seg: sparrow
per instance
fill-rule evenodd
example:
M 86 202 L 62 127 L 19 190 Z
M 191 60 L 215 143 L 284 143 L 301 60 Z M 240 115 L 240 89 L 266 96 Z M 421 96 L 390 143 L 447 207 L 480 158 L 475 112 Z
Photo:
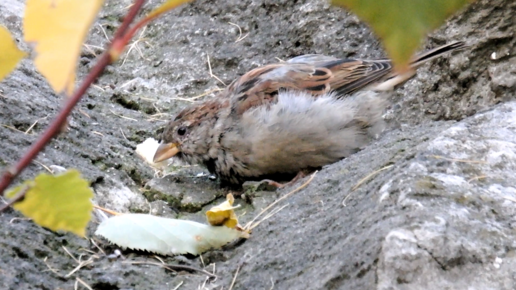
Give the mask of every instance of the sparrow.
M 384 129 L 382 115 L 387 103 L 379 92 L 391 90 L 415 75 L 416 69 L 426 62 L 451 51 L 465 47 L 464 42 L 453 42 L 426 52 L 414 58 L 410 65 L 410 69 L 400 74 L 394 72 L 391 59 L 340 59 L 328 56 L 312 54 L 295 57 L 285 62 L 271 64 L 256 68 L 239 77 L 215 97 L 185 109 L 167 124 L 161 136 L 160 144 L 154 156 L 154 162 L 160 162 L 175 156 L 191 164 L 200 164 L 219 177 L 222 183 L 240 184 L 244 181 L 279 175 L 290 175 L 315 169 L 338 161 L 360 150 Z

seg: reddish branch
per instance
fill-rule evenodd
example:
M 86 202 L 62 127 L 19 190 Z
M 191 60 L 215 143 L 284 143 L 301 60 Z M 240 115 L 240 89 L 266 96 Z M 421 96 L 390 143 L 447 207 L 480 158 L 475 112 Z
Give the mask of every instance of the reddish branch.
M 20 159 L 16 165 L 10 167 L 2 176 L 0 182 L 0 191 L 3 196 L 5 190 L 11 183 L 31 162 L 45 147 L 51 140 L 59 134 L 61 129 L 71 112 L 87 90 L 97 79 L 104 71 L 108 65 L 117 60 L 117 57 L 121 52 L 131 37 L 127 37 L 129 33 L 134 35 L 134 31 L 128 29 L 133 21 L 144 4 L 145 0 L 135 0 L 128 13 L 124 19 L 121 25 L 115 33 L 113 41 L 108 45 L 107 49 L 100 57 L 95 65 L 86 77 L 80 86 L 71 97 L 67 101 L 62 109 L 46 130 L 24 156 Z M 24 196 L 17 196 L 18 201 Z M 126 41 L 121 43 L 121 40 Z M 117 43 L 116 47 L 113 46 Z

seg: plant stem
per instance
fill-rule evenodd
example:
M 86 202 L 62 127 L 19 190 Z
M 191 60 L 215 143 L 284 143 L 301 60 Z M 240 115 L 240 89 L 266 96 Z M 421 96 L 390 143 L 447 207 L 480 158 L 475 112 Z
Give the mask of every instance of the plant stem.
M 4 211 L 15 203 L 19 201 L 23 200 L 26 194 L 30 188 L 27 184 L 26 186 L 21 189 L 20 190 L 17 194 L 8 201 L 5 205 L 0 208 L 0 212 Z
M 119 39 L 124 38 L 125 33 L 145 2 L 145 0 L 135 0 L 123 22 L 116 32 L 113 40 L 83 81 L 80 86 L 67 101 L 61 110 L 45 131 L 22 158 L 18 162 L 16 165 L 10 167 L 2 176 L 0 180 L 0 193 L 4 195 L 5 190 L 11 183 L 31 162 L 45 147 L 53 138 L 59 134 L 63 125 L 73 109 L 88 89 L 104 71 L 106 67 L 114 61 L 109 53 L 113 43 Z

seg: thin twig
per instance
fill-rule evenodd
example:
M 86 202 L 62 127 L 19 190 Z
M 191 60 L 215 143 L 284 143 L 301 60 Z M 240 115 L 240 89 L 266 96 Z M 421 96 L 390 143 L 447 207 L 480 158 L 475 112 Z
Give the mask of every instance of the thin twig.
M 81 262 L 74 257 L 65 246 L 62 246 L 62 247 L 67 254 L 74 260 L 75 260 L 76 263 L 80 264 Z
M 90 241 L 105 257 L 106 253 L 101 249 L 103 248 L 100 248 L 94 240 L 95 239 L 91 238 Z
M 146 59 L 145 58 L 142 52 L 138 46 L 138 43 L 142 41 L 146 40 L 143 36 L 145 33 L 147 27 L 144 27 L 141 32 L 138 39 L 134 41 L 130 44 L 125 56 L 122 62 L 121 67 L 124 65 L 130 54 L 132 50 L 136 48 L 139 53 L 141 58 L 144 59 Z
M 232 25 L 238 28 L 239 32 L 239 35 L 235 42 L 236 43 L 240 42 L 241 41 L 246 38 L 249 34 L 248 32 L 245 36 L 242 37 L 242 30 L 240 26 L 234 23 L 230 22 L 227 23 L 231 25 Z
M 512 197 L 505 196 L 501 197 L 505 199 L 516 203 L 516 199 Z
M 160 109 L 157 107 L 155 103 L 152 103 L 153 107 L 155 108 L 159 115 L 160 114 L 165 114 L 163 113 L 162 113 Z
M 54 171 L 44 164 L 36 160 L 33 160 L 33 162 L 41 166 L 50 173 L 53 174 L 54 172 Z
M 101 133 L 96 131 L 91 131 L 92 133 L 100 136 L 104 137 L 104 134 Z
M 124 119 L 135 121 L 139 121 L 138 120 L 128 117 L 121 115 L 118 114 L 111 110 L 109 111 L 112 112 L 114 115 Z
M 78 109 L 79 112 L 83 115 L 90 119 L 91 119 L 91 116 L 85 112 L 81 109 Z
M 81 279 L 77 277 L 76 276 L 76 281 L 83 285 L 85 287 L 89 290 L 93 290 L 94 289 L 90 287 L 86 282 Z
M 195 102 L 196 99 L 201 98 L 210 94 L 214 92 L 221 91 L 224 89 L 216 88 L 209 91 L 208 91 L 196 96 L 188 98 L 174 97 L 170 99 L 174 100 L 178 100 L 182 101 Z
M 241 38 L 236 41 L 236 43 L 237 43 L 243 40 L 249 36 L 249 33 L 248 33 Z
M 12 218 L 9 222 L 9 223 L 13 223 L 15 221 L 19 221 L 17 220 L 24 221 L 29 221 L 33 219 L 31 218 Z
M 270 218 L 289 205 L 288 203 L 282 206 L 283 207 L 276 208 L 266 215 L 259 221 L 253 224 L 252 229 L 256 227 L 264 221 Z
M 205 270 L 194 267 L 183 265 L 177 265 L 163 264 L 155 262 L 137 261 L 125 261 L 121 263 L 124 263 L 133 265 L 140 264 L 153 265 L 162 267 L 170 271 L 175 272 L 180 271 L 199 272 L 204 274 L 210 277 L 210 278 L 214 278 L 218 277 Z
M 105 30 L 101 24 L 98 24 L 107 41 L 109 41 L 109 38 Z
M 209 71 L 211 77 L 215 79 L 221 83 L 225 86 L 227 86 L 222 80 L 212 73 L 212 69 L 210 61 L 210 59 L 209 55 L 207 55 L 207 59 Z
M 24 133 L 26 132 L 17 129 L 11 126 L 6 125 L 4 124 L 0 124 L 0 125 L 4 127 L 18 132 L 26 134 Z
M 97 57 L 97 55 L 92 48 L 88 45 L 84 43 L 83 45 L 89 53 L 95 57 Z
M 467 180 L 468 184 L 469 183 L 476 180 L 483 179 L 487 178 L 487 175 L 481 175 L 479 176 L 475 176 Z
M 231 25 L 232 25 L 238 28 L 239 32 L 239 35 L 236 41 L 234 42 L 238 42 L 238 38 L 239 40 L 242 36 L 242 30 L 240 26 L 234 23 L 230 22 L 227 23 Z
M 181 281 L 176 287 L 171 290 L 175 290 L 179 289 L 179 287 L 185 282 L 183 281 Z
M 357 189 L 364 183 L 372 177 L 377 174 L 394 166 L 395 165 L 388 165 L 369 174 L 357 182 L 357 184 L 351 188 L 351 192 L 346 196 L 342 202 L 342 206 L 346 206 L 346 202 L 349 198 L 350 197 L 352 192 L 353 192 Z
M 357 182 L 357 184 L 350 189 L 353 191 L 354 191 L 359 187 L 365 182 L 375 175 L 394 166 L 395 165 L 388 165 L 369 174 Z
M 441 159 L 454 162 L 467 163 L 473 163 L 482 164 L 486 164 L 487 162 L 479 160 L 472 160 L 462 159 L 450 158 L 442 156 L 436 155 L 429 155 L 429 157 L 432 157 L 436 159 Z
M 166 263 L 162 260 L 164 259 L 162 259 L 158 256 L 156 255 L 152 256 L 163 264 L 166 265 Z
M 203 269 L 207 267 L 206 266 L 202 257 L 202 254 L 199 255 L 199 256 L 201 263 L 203 267 Z
M 28 134 L 39 121 L 42 120 L 46 119 L 48 117 L 44 117 L 44 118 L 37 119 L 25 132 L 25 134 Z
M 136 79 L 132 79 L 128 81 L 119 86 L 119 89 L 121 89 L 134 83 L 138 80 Z
M 232 290 L 236 281 L 236 279 L 238 275 L 240 268 L 240 264 L 237 268 L 237 269 L 230 285 L 229 290 Z
M 104 92 L 105 92 L 105 89 L 97 85 L 93 84 L 92 83 L 91 87 L 98 89 Z
M 125 140 L 127 140 L 128 142 L 128 140 L 123 131 L 120 127 L 119 129 L 120 131 Z
M 79 270 L 85 266 L 86 266 L 93 263 L 94 262 L 92 258 L 89 259 L 89 260 L 81 262 L 80 263 L 79 265 L 66 275 L 65 274 L 65 278 L 67 278 L 69 277 Z
M 212 263 L 213 267 L 213 271 L 212 272 L 214 276 L 216 272 L 216 263 Z
M 244 230 L 249 230 L 254 228 L 256 226 L 252 224 L 259 218 L 257 217 L 259 217 L 266 212 L 271 208 L 281 201 L 285 199 L 294 193 L 306 187 L 314 178 L 318 171 L 315 171 L 307 181 L 303 184 L 297 188 L 286 194 L 272 203 L 264 209 L 256 216 L 249 222 L 244 226 Z
M 210 290 L 206 288 L 206 284 L 209 280 L 211 278 L 207 277 L 206 277 L 203 282 L 201 286 L 200 284 L 200 287 L 197 288 L 200 290 Z
M 50 271 L 57 275 L 61 275 L 57 272 L 59 271 L 51 267 L 47 261 L 48 259 L 48 257 L 45 257 L 43 260 L 43 261 L 47 267 L 49 271 Z
M 113 215 L 120 215 L 123 213 L 119 213 L 115 211 L 104 208 L 94 204 L 93 206 L 97 209 L 110 214 Z

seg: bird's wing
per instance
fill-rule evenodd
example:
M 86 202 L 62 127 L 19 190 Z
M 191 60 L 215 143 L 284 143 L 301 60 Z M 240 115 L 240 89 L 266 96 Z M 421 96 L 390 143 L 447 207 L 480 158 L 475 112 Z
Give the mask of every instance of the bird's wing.
M 390 60 L 374 60 L 338 59 L 321 55 L 306 55 L 297 57 L 286 62 L 268 65 L 251 70 L 231 84 L 227 89 L 227 94 L 231 96 L 232 113 L 241 114 L 251 108 L 272 103 L 276 101 L 278 90 L 283 89 L 295 90 L 307 92 L 313 95 L 320 95 L 334 90 L 339 95 L 345 95 L 361 89 L 381 79 L 392 71 L 392 66 Z
M 336 92 L 338 96 L 342 96 L 350 94 L 367 87 L 372 84 L 382 80 L 387 76 L 392 73 L 392 62 L 388 59 L 369 60 L 349 59 L 342 59 L 322 64 L 331 71 L 333 75 L 333 79 L 330 83 L 331 90 Z
M 290 63 L 284 62 L 275 64 L 268 65 L 254 69 L 245 74 L 233 82 L 226 90 L 231 99 L 232 113 L 240 115 L 251 108 L 264 105 L 267 105 L 276 101 L 278 90 L 283 89 L 296 90 L 308 92 L 314 95 L 319 95 L 330 91 L 330 82 L 333 77 L 332 72 L 328 69 L 324 67 L 319 67 L 306 63 Z

